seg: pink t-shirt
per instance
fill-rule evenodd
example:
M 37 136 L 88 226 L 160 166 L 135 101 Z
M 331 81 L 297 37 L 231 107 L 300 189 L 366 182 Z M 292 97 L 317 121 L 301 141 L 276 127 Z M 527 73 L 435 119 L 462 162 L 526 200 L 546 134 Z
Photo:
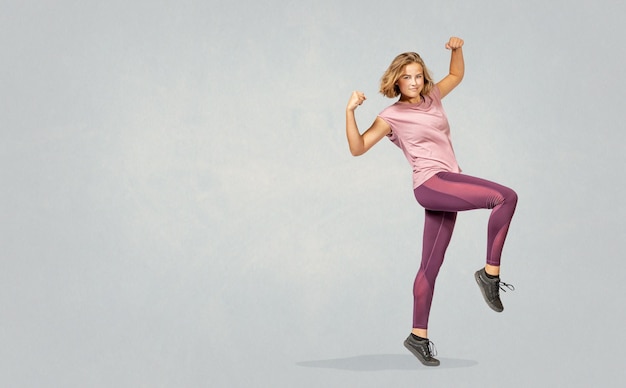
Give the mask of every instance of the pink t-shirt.
M 391 132 L 387 137 L 402 150 L 413 169 L 413 187 L 416 188 L 438 172 L 462 172 L 457 163 L 451 141 L 449 124 L 441 102 L 440 91 L 435 86 L 422 102 L 416 104 L 397 102 L 383 110 L 379 115 L 391 128 Z

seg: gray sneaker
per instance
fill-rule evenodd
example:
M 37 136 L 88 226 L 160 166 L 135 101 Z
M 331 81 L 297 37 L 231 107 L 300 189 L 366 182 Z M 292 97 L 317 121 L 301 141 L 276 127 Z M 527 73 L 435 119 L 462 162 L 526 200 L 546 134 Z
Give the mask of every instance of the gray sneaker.
M 500 281 L 499 277 L 494 279 L 488 278 L 484 268 L 475 272 L 475 279 L 486 302 L 490 308 L 497 312 L 502 312 L 504 308 L 500 299 L 499 292 L 501 290 L 506 292 L 505 287 L 512 291 L 516 288 L 511 285 Z
M 410 334 L 404 342 L 404 346 L 412 353 L 416 356 L 421 363 L 426 366 L 440 366 L 440 361 L 432 356 L 436 355 L 436 350 L 433 343 L 428 340 L 416 340 Z

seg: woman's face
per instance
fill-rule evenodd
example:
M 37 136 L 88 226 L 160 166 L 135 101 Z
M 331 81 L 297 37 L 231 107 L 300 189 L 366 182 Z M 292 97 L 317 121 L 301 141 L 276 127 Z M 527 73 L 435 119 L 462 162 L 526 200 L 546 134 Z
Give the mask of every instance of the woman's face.
M 417 63 L 412 63 L 405 66 L 404 70 L 397 82 L 397 85 L 401 94 L 400 100 L 406 102 L 415 103 L 421 101 L 421 96 L 420 94 L 424 86 L 424 82 L 423 69 L 421 65 Z

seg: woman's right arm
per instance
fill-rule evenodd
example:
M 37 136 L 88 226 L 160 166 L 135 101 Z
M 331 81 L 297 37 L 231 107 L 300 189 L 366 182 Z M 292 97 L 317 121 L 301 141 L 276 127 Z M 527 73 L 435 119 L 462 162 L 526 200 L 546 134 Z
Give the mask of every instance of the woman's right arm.
M 346 109 L 346 134 L 349 145 L 350 151 L 353 156 L 358 156 L 363 154 L 368 151 L 371 147 L 384 137 L 391 132 L 390 126 L 378 116 L 371 127 L 361 135 L 358 129 L 355 116 L 355 109 L 362 104 L 366 99 L 365 95 L 361 92 L 356 91 L 352 93 Z

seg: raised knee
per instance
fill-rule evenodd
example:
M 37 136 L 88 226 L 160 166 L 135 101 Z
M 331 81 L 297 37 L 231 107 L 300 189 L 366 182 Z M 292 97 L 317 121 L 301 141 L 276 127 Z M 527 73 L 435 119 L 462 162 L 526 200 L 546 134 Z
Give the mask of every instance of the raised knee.
M 518 200 L 518 196 L 516 192 L 514 190 L 510 189 L 509 188 L 509 192 L 507 195 L 505 199 L 505 202 L 511 203 L 512 205 L 516 205 Z

